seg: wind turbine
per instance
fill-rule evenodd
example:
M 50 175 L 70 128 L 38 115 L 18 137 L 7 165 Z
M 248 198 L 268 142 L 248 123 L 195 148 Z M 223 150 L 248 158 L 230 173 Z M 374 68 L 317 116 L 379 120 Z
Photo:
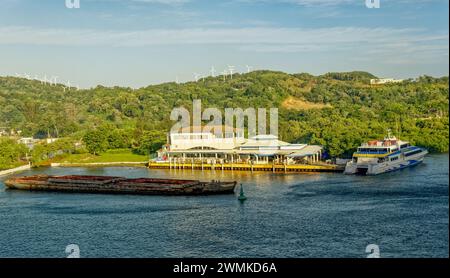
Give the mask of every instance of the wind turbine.
M 225 70 L 222 72 L 224 81 L 225 81 L 228 74 L 228 72 L 229 71 Z
M 53 81 L 53 85 L 56 85 L 57 83 L 58 76 L 52 76 Z
M 229 69 L 231 80 L 233 76 L 233 72 L 235 67 L 234 66 L 230 66 L 229 64 L 228 69 L 228 71 Z
M 247 74 L 248 73 L 251 71 L 252 67 L 253 66 L 246 65 L 247 70 Z
M 198 81 L 201 76 L 200 74 L 194 73 L 194 78 L 197 83 Z
M 215 77 L 216 70 L 215 70 L 214 66 L 212 66 L 210 72 L 211 72 L 211 76 L 214 77 Z
M 70 89 L 69 90 L 71 89 L 71 85 L 69 79 L 66 84 L 68 85 L 66 86 Z
M 176 77 L 176 82 L 175 80 L 176 84 L 179 84 L 179 80 L 177 75 Z

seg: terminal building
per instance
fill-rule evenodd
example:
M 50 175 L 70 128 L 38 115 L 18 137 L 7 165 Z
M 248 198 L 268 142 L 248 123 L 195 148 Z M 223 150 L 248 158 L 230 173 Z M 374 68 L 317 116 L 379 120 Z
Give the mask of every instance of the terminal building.
M 265 164 L 311 164 L 318 163 L 322 157 L 323 148 L 317 145 L 297 144 L 292 144 L 279 140 L 277 136 L 271 135 L 260 135 L 254 136 L 248 139 L 244 137 L 244 131 L 239 129 L 218 127 L 226 132 L 218 133 L 216 128 L 211 128 L 215 132 L 194 132 L 172 133 L 168 133 L 168 142 L 158 152 L 158 157 L 157 161 L 166 162 L 176 161 L 181 162 L 196 162 L 200 161 L 213 164 L 226 163 Z

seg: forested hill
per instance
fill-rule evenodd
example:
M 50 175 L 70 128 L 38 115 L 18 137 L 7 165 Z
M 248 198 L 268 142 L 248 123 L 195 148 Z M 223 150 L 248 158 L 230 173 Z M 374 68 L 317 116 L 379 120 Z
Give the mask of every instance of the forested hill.
M 36 81 L 12 77 L 0 77 L 0 126 L 22 131 L 22 136 L 46 137 L 48 133 L 61 137 L 72 136 L 81 138 L 86 131 L 100 128 L 120 131 L 127 145 L 136 145 L 148 131 L 163 136 L 174 123 L 169 120 L 171 109 L 182 106 L 190 109 L 193 99 L 202 99 L 202 109 L 210 107 L 224 108 L 229 107 L 279 108 L 280 138 L 285 141 L 323 144 L 332 156 L 350 154 L 361 142 L 383 137 L 389 127 L 398 136 L 415 144 L 427 147 L 432 151 L 443 152 L 448 151 L 449 137 L 448 114 L 449 86 L 448 77 L 436 78 L 424 76 L 414 81 L 409 80 L 402 83 L 371 86 L 369 82 L 373 75 L 365 72 L 331 73 L 319 76 L 303 73 L 297 74 L 269 71 L 256 71 L 246 74 L 234 74 L 232 79 L 228 78 L 224 81 L 223 76 L 211 77 L 181 84 L 167 83 L 136 89 L 117 87 L 110 88 L 101 86 L 87 90 L 66 89 L 62 84 L 53 86 Z

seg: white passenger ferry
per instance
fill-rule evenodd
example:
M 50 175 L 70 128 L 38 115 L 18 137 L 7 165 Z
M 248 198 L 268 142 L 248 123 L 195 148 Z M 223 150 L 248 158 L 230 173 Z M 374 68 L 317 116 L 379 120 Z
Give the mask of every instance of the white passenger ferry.
M 425 156 L 428 152 L 426 149 L 410 145 L 409 142 L 399 140 L 395 137 L 391 136 L 390 134 L 381 141 L 375 140 L 361 145 L 353 155 L 353 159 L 346 164 L 345 174 L 356 174 L 375 175 L 393 171 L 416 165 L 422 162 Z

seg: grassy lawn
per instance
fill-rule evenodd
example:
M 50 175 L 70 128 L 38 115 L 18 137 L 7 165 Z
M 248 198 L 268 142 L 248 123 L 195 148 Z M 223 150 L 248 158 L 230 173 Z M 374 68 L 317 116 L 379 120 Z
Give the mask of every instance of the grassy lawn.
M 63 163 L 94 163 L 117 162 L 148 162 L 149 157 L 145 155 L 140 155 L 132 153 L 131 150 L 111 150 L 106 152 L 99 155 L 93 155 L 88 153 L 82 154 L 73 154 L 69 155 L 57 160 L 52 161 L 54 162 Z

